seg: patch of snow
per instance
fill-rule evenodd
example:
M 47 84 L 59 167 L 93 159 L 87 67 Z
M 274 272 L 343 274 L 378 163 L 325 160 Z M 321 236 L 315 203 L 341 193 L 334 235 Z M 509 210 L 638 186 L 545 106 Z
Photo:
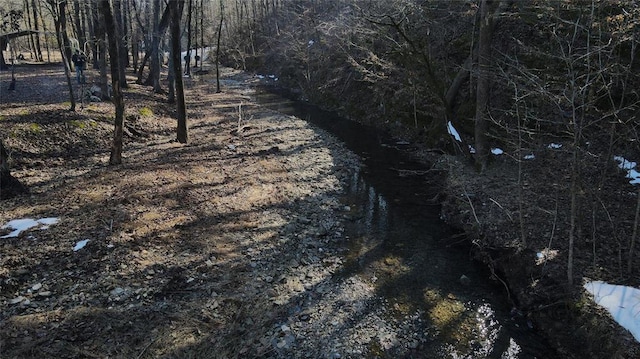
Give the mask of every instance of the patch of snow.
M 264 75 L 258 74 L 255 76 L 260 79 L 264 79 L 266 77 Z
M 202 60 L 206 62 L 209 58 L 209 55 L 212 49 L 211 47 L 207 47 L 205 48 L 198 48 L 197 51 L 199 57 L 200 55 L 200 61 L 199 59 L 198 64 L 200 64 Z M 191 49 L 191 61 L 193 62 L 195 59 L 196 53 L 196 49 Z M 187 51 L 183 51 L 182 53 L 181 51 L 181 60 L 184 61 L 186 56 L 187 56 Z M 170 54 L 168 51 L 166 54 L 167 58 Z
M 619 168 L 626 170 L 634 169 L 637 165 L 637 163 L 635 162 L 629 161 L 623 157 L 621 156 L 614 156 L 614 160 L 618 162 L 619 162 Z
M 58 223 L 59 222 L 59 218 L 53 217 L 46 217 L 48 218 L 43 218 L 38 220 L 37 222 L 41 224 L 42 224 L 41 230 L 45 230 L 49 228 L 50 226 Z
M 630 161 L 621 156 L 614 156 L 614 160 L 618 162 L 618 167 L 623 170 L 627 172 L 626 177 L 630 179 L 629 183 L 633 185 L 640 184 L 640 172 L 636 171 L 637 162 Z
M 470 145 L 468 145 L 469 149 L 469 151 L 471 154 L 475 154 L 476 153 L 476 149 Z
M 498 148 L 492 148 L 491 151 L 492 154 L 497 155 L 501 155 L 505 152 L 502 149 Z
M 461 142 L 461 138 L 459 134 L 451 122 L 452 121 L 448 121 L 447 126 L 448 133 L 454 137 L 458 142 Z
M 52 225 L 57 223 L 60 219 L 53 217 L 49 217 L 36 220 L 29 218 L 19 219 L 10 221 L 1 227 L 0 229 L 6 229 L 10 228 L 14 231 L 4 236 L 0 237 L 1 238 L 7 238 L 18 237 L 22 232 L 42 225 L 41 229 L 43 230 L 47 229 Z
M 564 145 L 560 144 L 552 143 L 547 146 L 547 147 L 551 149 L 559 149 Z
M 623 327 L 631 332 L 635 339 L 640 343 L 640 289 L 626 286 L 608 284 L 602 281 L 593 281 L 585 284 L 584 288 L 593 295 L 595 302 L 609 311 L 615 321 Z
M 310 46 L 314 45 L 315 41 L 313 40 L 309 40 L 308 43 L 308 47 L 312 47 Z
M 535 155 L 533 154 L 528 154 L 523 157 L 526 160 L 531 160 L 535 159 Z
M 74 253 L 76 251 L 78 251 L 86 246 L 86 245 L 90 240 L 88 239 L 84 239 L 86 240 L 82 240 L 78 242 L 77 242 L 73 249 Z

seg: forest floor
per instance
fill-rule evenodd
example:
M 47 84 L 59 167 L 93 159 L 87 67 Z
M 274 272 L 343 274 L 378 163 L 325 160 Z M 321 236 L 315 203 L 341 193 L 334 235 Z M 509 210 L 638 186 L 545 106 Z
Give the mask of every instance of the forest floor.
M 423 337 L 416 337 L 416 319 L 410 312 L 391 321 L 375 308 L 375 285 L 357 276 L 341 277 L 349 246 L 343 224 L 355 216 L 353 204 L 344 201 L 343 190 L 361 164 L 359 159 L 331 136 L 298 119 L 269 110 L 250 101 L 257 78 L 225 68 L 222 93 L 216 93 L 210 82 L 186 79 L 191 141 L 187 145 L 176 143 L 173 108 L 146 87 L 134 84 L 126 91 L 127 121 L 123 165 L 108 166 L 113 107 L 110 103 L 80 103 L 75 113 L 69 112 L 66 85 L 60 66 L 40 66 L 37 71 L 21 73 L 16 91 L 6 92 L 6 72 L 0 82 L 0 133 L 11 152 L 12 174 L 31 190 L 29 194 L 0 201 L 0 225 L 19 218 L 58 218 L 55 224 L 33 228 L 15 237 L 0 238 L 0 356 L 10 358 L 187 358 L 306 357 L 310 358 L 371 357 L 437 357 L 437 353 L 425 354 Z M 563 266 L 548 250 L 542 267 L 535 251 L 522 251 L 509 239 L 518 228 L 506 208 L 518 208 L 510 185 L 516 172 L 507 162 L 497 162 L 485 182 L 452 157 L 442 157 L 436 164 L 451 171 L 443 214 L 475 234 L 475 222 L 489 223 L 482 231 L 490 240 L 482 245 L 484 253 L 497 254 L 488 261 L 508 279 L 519 305 L 528 309 L 533 322 L 547 330 L 568 356 L 572 348 L 566 339 L 590 331 L 607 336 L 591 344 L 594 353 L 604 349 L 614 357 L 633 357 L 638 351 L 634 340 L 606 319 L 595 324 L 583 311 L 598 311 L 585 300 L 580 308 L 566 300 L 566 289 L 559 284 Z M 553 215 L 543 211 L 549 218 L 536 214 L 526 230 L 534 245 L 553 239 Z M 578 268 L 589 268 L 588 255 L 578 258 Z M 544 188 L 528 191 L 532 202 Z M 558 204 L 549 202 L 547 211 Z M 564 319 L 576 321 L 568 326 Z

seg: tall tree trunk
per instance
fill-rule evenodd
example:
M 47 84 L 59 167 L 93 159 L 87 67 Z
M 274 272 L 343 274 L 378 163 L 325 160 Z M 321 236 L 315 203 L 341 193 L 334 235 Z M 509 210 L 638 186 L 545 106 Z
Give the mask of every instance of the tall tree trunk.
M 107 61 L 108 45 L 104 19 L 101 15 L 101 10 L 97 3 L 92 8 L 92 16 L 94 21 L 95 41 L 96 62 L 95 67 L 99 68 L 100 78 L 99 83 L 101 91 L 101 100 L 111 100 L 111 96 L 108 85 L 107 66 Z
M 27 29 L 32 29 L 30 13 L 29 5 L 29 1 L 28 0 L 24 0 L 23 5 L 26 14 L 23 17 Z M 37 59 L 35 48 L 35 42 L 33 36 L 33 34 L 29 34 L 28 39 L 29 46 L 30 50 L 30 58 L 38 60 Z
M 489 8 L 492 4 L 492 0 L 482 0 L 480 6 L 480 24 L 478 50 L 478 73 L 476 97 L 475 132 L 475 147 L 476 151 L 475 158 L 476 169 L 481 173 L 486 169 L 489 156 L 489 147 L 487 135 L 488 127 L 488 105 L 490 86 L 489 72 L 491 65 L 491 57 L 492 23 L 493 17 Z
M 217 34 L 216 57 L 216 65 L 215 63 L 216 71 L 216 93 L 221 93 L 220 81 L 220 77 L 219 66 L 221 35 L 222 27 L 224 19 L 224 3 L 220 0 L 220 20 L 218 25 Z
M 79 43 L 79 48 L 80 46 L 81 51 L 85 51 L 84 44 L 85 46 L 86 39 L 84 26 L 82 26 L 81 15 L 81 11 L 80 7 L 81 5 L 80 0 L 74 0 L 74 20 Z
M 57 32 L 57 38 L 64 66 L 69 92 L 70 103 L 71 103 L 69 111 L 75 111 L 76 104 L 72 80 L 71 77 L 71 69 L 70 64 L 71 50 L 67 33 L 66 24 L 66 1 L 62 1 L 58 3 L 58 9 L 57 7 L 58 14 L 54 14 L 54 22 Z
M 190 66 L 191 60 L 191 44 L 192 22 L 192 18 L 193 0 L 189 0 L 188 11 L 188 20 L 187 43 L 187 47 L 185 65 L 185 74 L 190 76 L 191 72 Z
M 91 52 L 93 67 L 95 69 L 99 69 L 99 42 L 102 37 L 98 35 L 101 31 L 99 30 L 100 26 L 99 13 L 96 4 L 89 2 L 84 2 L 85 10 L 88 26 L 90 37 L 92 39 L 91 46 L 92 50 Z
M 109 163 L 113 165 L 122 163 L 123 132 L 124 118 L 124 104 L 120 81 L 119 60 L 119 42 L 118 29 L 108 0 L 101 0 L 101 7 L 104 24 L 108 37 L 112 87 L 113 91 L 112 101 L 113 101 L 115 108 L 114 136 Z
M 42 61 L 42 48 L 40 45 L 40 25 L 38 25 L 38 9 L 36 6 L 36 0 L 31 0 L 31 9 L 33 12 L 33 29 L 38 32 L 36 35 L 35 39 L 36 43 L 36 56 L 38 61 Z
M 137 69 L 139 57 L 138 48 L 139 31 L 139 27 L 134 27 L 134 22 L 132 18 L 132 4 L 131 0 L 126 0 L 125 3 L 126 12 L 128 15 L 128 22 L 127 20 L 129 35 L 129 39 L 131 54 L 132 63 L 131 64 L 134 70 Z
M 115 24 L 117 27 L 118 33 L 121 37 L 118 42 L 119 49 L 118 54 L 119 54 L 118 58 L 112 58 L 112 60 L 118 60 L 118 68 L 120 81 L 120 85 L 123 89 L 128 87 L 126 80 L 126 69 L 128 61 L 128 57 L 127 36 L 128 34 L 125 22 L 125 18 L 122 5 L 122 0 L 113 0 L 114 12 L 113 16 L 115 20 Z
M 200 5 L 200 34 L 201 62 L 200 66 L 202 69 L 204 62 L 205 55 L 204 52 L 205 47 L 204 38 L 204 0 L 201 0 Z
M 199 46 L 198 45 L 198 30 L 199 26 L 198 25 L 198 18 L 196 15 L 195 24 L 195 53 L 194 58 L 195 62 L 194 63 L 194 67 L 197 68 L 198 66 L 199 59 L 198 50 Z M 198 8 L 198 4 L 197 0 L 196 1 L 196 14 L 197 16 Z
M 171 12 L 171 41 L 172 49 L 173 67 L 175 78 L 176 103 L 177 117 L 177 140 L 181 143 L 188 143 L 188 136 L 186 110 L 182 73 L 180 56 L 181 52 L 180 39 L 180 21 L 184 5 L 184 0 L 170 2 Z
M 160 60 L 162 55 L 160 52 L 160 42 L 169 24 L 169 8 L 167 7 L 162 13 L 162 17 L 160 18 L 161 3 L 159 0 L 155 0 L 152 23 L 153 30 L 150 36 L 151 48 L 147 47 L 142 63 L 138 71 L 138 78 L 137 82 L 148 86 L 151 85 L 154 87 L 154 92 L 159 93 L 163 93 L 160 83 L 160 71 L 161 65 Z M 150 59 L 150 70 L 149 75 L 143 83 L 142 81 L 144 67 L 148 59 Z
M 47 29 L 46 22 L 44 18 L 44 16 L 40 16 L 42 23 L 45 41 L 45 47 L 47 51 L 47 62 L 51 62 L 50 56 L 49 37 Z M 38 3 L 38 8 L 41 15 L 42 15 L 42 3 L 40 0 Z

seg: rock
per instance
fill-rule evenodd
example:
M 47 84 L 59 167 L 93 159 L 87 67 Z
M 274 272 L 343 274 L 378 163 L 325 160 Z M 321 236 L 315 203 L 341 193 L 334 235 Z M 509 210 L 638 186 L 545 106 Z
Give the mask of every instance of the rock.
M 41 289 L 42 288 L 42 284 L 41 283 L 37 283 L 35 284 L 31 287 L 32 292 L 33 291 L 37 291 Z
M 9 301 L 10 304 L 17 304 L 25 300 L 26 298 L 22 296 L 17 296 L 19 297 L 14 298 Z
M 101 98 L 93 95 L 92 94 L 89 98 L 90 101 L 93 102 L 102 102 Z
M 117 297 L 123 294 L 125 291 L 124 289 L 120 287 L 117 287 L 111 291 L 110 294 L 111 296 L 116 297 Z
M 49 291 L 42 291 L 38 293 L 38 296 L 43 297 L 47 297 L 51 296 L 52 293 Z
M 470 278 L 463 274 L 459 279 L 459 282 L 464 285 L 470 285 L 471 283 L 471 282 Z

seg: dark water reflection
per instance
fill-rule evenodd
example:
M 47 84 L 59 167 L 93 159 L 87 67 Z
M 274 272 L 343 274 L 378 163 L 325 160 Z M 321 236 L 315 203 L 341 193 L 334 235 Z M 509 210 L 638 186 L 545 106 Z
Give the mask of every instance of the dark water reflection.
M 349 270 L 374 280 L 379 294 L 401 308 L 422 312 L 429 340 L 413 357 L 426 358 L 560 358 L 536 332 L 525 317 L 514 313 L 501 284 L 491 279 L 487 269 L 470 259 L 469 248 L 447 246 L 453 231 L 440 219 L 440 206 L 431 200 L 438 191 L 438 174 L 411 158 L 410 145 L 397 142 L 375 129 L 347 120 L 303 102 L 287 100 L 289 94 L 269 88 L 258 91 L 256 98 L 259 103 L 274 110 L 301 118 L 331 133 L 345 143 L 348 148 L 363 158 L 364 166 L 351 180 L 344 204 L 351 206 L 354 219 L 347 228 L 351 238 Z M 393 271 L 396 261 L 401 269 Z

